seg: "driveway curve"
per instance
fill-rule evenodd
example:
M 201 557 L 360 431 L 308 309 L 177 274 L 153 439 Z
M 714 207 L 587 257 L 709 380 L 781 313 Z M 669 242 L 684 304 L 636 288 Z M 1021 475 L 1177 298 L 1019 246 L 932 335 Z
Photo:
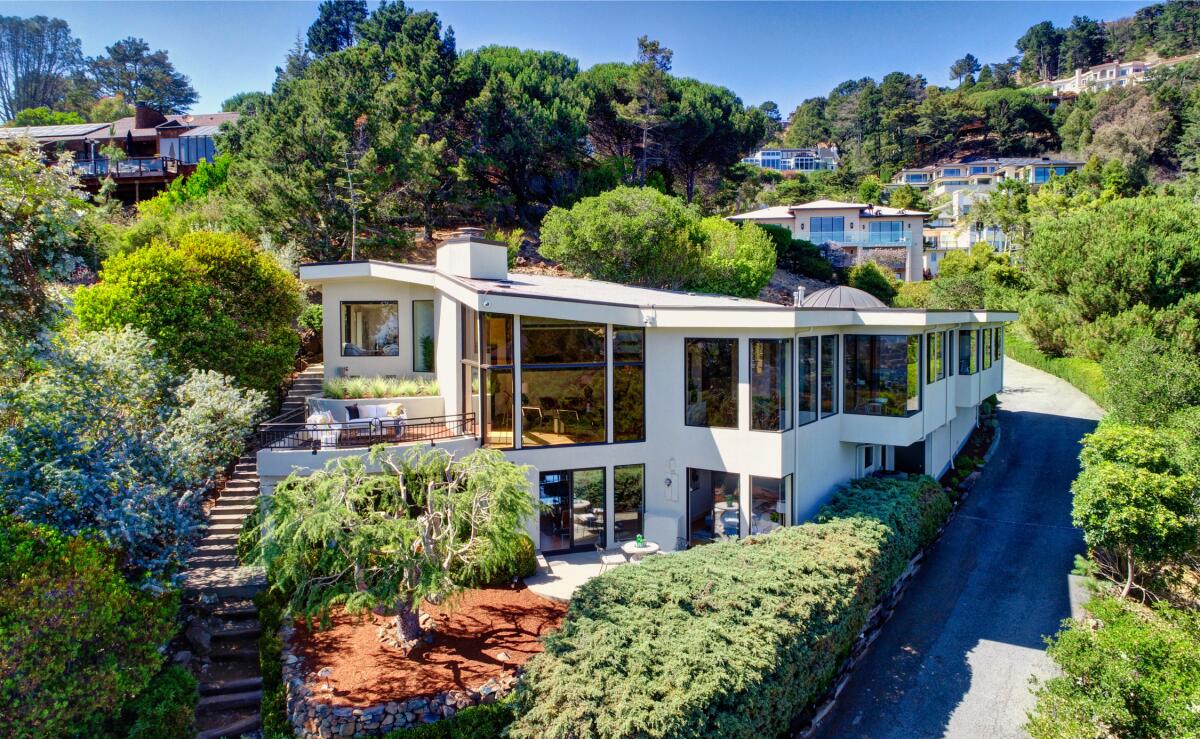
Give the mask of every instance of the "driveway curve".
M 1082 596 L 1069 577 L 1075 555 L 1084 551 L 1081 533 L 1070 524 L 1070 484 L 1078 473 L 1079 439 L 1093 429 L 1102 411 L 1080 391 L 1054 377 L 1006 358 L 1004 391 L 1000 396 L 1001 441 L 976 486 L 910 585 L 908 592 L 863 661 L 857 666 L 836 707 L 816 735 L 829 738 L 1024 737 L 1021 727 L 1033 703 L 1029 678 L 1049 675 L 1053 666 L 1044 651 L 1044 637 L 1057 631 L 1061 620 L 1072 615 Z

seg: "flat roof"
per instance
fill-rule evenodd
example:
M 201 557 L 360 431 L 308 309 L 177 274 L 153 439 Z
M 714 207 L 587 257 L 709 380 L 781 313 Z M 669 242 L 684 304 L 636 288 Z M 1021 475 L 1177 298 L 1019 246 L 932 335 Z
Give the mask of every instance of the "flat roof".
M 108 126 L 108 123 L 85 123 L 83 124 L 73 124 L 0 128 L 0 139 L 15 138 L 27 136 L 33 138 L 69 138 L 80 137 Z
M 772 308 L 788 308 L 771 302 L 720 295 L 640 287 L 597 280 L 549 275 L 509 273 L 509 279 L 501 281 L 453 277 L 454 280 L 480 293 L 504 294 L 533 298 L 544 298 L 636 307 L 734 308 L 741 307 Z

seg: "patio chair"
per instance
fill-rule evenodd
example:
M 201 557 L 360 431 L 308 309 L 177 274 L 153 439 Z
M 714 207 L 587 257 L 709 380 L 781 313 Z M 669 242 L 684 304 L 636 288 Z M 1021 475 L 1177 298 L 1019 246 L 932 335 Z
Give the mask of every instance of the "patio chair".
M 600 556 L 601 567 L 600 574 L 603 574 L 608 568 L 626 564 L 627 560 L 624 554 L 619 552 L 608 552 L 601 543 L 596 543 L 596 549 Z

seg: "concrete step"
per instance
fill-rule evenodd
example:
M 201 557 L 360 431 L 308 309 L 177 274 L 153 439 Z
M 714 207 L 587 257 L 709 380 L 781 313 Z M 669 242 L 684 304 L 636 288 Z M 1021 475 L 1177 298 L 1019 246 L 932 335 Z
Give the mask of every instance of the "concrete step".
M 236 523 L 214 523 L 209 525 L 207 529 L 208 535 L 217 534 L 238 534 L 242 528 L 240 521 Z
M 215 509 L 211 512 L 210 521 L 213 525 L 225 525 L 235 523 L 240 527 L 247 514 L 241 512 L 229 513 Z
M 200 683 L 197 690 L 201 696 L 217 695 L 243 692 L 261 689 L 263 679 L 259 676 L 239 679 Z
M 259 495 L 248 495 L 232 494 L 228 495 L 222 494 L 217 500 L 218 505 L 224 504 L 243 505 L 257 505 L 259 499 Z
M 259 567 L 238 566 L 240 567 L 199 567 L 189 569 L 184 576 L 183 588 L 186 596 L 197 597 L 201 594 L 215 596 L 219 599 L 236 598 L 243 599 L 252 597 L 266 587 L 265 571 Z
M 189 568 L 201 567 L 210 568 L 226 568 L 239 566 L 240 563 L 237 556 L 236 548 L 230 547 L 227 553 L 217 554 L 206 554 L 194 555 L 186 561 Z
M 200 541 L 198 546 L 201 547 L 218 544 L 231 544 L 236 545 L 238 538 L 238 532 L 230 532 L 226 531 L 218 532 L 213 532 L 210 530 Z
M 247 599 L 230 599 L 222 602 L 215 607 L 212 611 L 212 615 L 223 618 L 257 617 L 257 610 L 253 600 Z
M 252 715 L 244 717 L 237 717 L 218 726 L 197 732 L 195 739 L 237 739 L 245 734 L 249 734 L 258 730 L 262 724 L 258 713 Z
M 260 480 L 256 478 L 254 479 L 246 479 L 232 480 L 225 485 L 222 489 L 222 493 L 247 492 L 257 492 L 259 488 Z
M 219 630 L 214 631 L 212 635 L 214 639 L 222 639 L 226 640 L 245 639 L 249 638 L 256 639 L 261 635 L 262 629 L 260 624 L 256 621 L 244 621 L 235 626 L 227 626 Z
M 236 513 L 243 515 L 243 516 L 258 510 L 258 506 L 251 503 L 242 504 L 232 503 L 226 503 L 221 498 L 209 513 L 216 514 L 224 514 L 228 515 Z

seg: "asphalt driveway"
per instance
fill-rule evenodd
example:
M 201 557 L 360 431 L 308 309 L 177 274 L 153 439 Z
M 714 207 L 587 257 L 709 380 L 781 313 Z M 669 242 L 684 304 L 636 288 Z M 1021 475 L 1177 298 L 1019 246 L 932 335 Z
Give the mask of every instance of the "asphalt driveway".
M 836 707 L 819 732 L 821 737 L 960 737 L 985 738 L 1022 736 L 1026 712 L 1033 704 L 1028 678 L 1049 675 L 1052 665 L 1044 653 L 1044 641 L 1078 605 L 1083 596 L 1068 577 L 1076 554 L 1084 552 L 1080 532 L 1070 525 L 1070 486 L 1078 471 L 1079 438 L 1093 429 L 1101 411 L 1086 396 L 1059 379 L 1007 359 L 1000 411 L 1003 438 L 976 487 L 918 573 L 897 610 L 851 678 Z

